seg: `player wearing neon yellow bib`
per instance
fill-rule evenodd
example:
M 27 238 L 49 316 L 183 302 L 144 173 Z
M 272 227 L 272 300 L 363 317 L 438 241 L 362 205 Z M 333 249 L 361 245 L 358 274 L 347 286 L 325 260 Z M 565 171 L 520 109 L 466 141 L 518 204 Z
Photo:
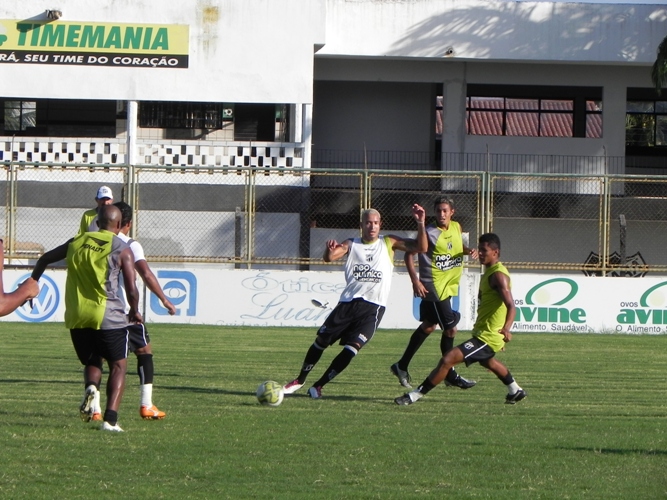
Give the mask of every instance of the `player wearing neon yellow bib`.
M 473 336 L 479 339 L 497 352 L 503 349 L 505 342 L 503 335 L 499 333 L 502 329 L 506 319 L 507 313 L 507 308 L 498 292 L 493 288 L 489 282 L 490 277 L 498 272 L 507 276 L 508 283 L 510 281 L 509 272 L 502 263 L 498 262 L 486 269 L 484 274 L 481 278 L 478 297 L 477 319 L 473 327 Z
M 455 221 L 450 221 L 448 227 L 441 227 L 436 224 L 427 225 L 427 233 L 429 241 L 429 251 L 418 255 L 419 269 L 419 278 L 429 293 L 422 300 L 433 302 L 444 300 L 457 294 L 463 268 L 463 260 L 464 252 L 461 225 Z
M 412 281 L 414 296 L 421 299 L 419 306 L 419 318 L 421 323 L 412 334 L 401 358 L 389 368 L 403 387 L 410 388 L 411 379 L 408 369 L 410 362 L 427 337 L 439 326 L 442 330 L 440 348 L 443 356 L 454 347 L 454 339 L 461 313 L 452 309 L 451 297 L 457 295 L 463 269 L 464 255 L 476 256 L 476 250 L 466 247 L 463 242 L 461 225 L 451 219 L 455 212 L 453 199 L 442 197 L 434 201 L 434 208 L 436 223 L 427 226 L 428 248 L 426 252 L 418 254 L 419 275 L 415 271 L 412 253 L 405 253 L 405 265 Z M 476 383 L 460 376 L 453 368 L 446 376 L 446 384 L 466 389 L 473 387 Z
M 96 330 L 104 329 L 123 328 L 129 323 L 125 312 L 125 303 L 119 283 L 120 263 L 120 252 L 130 247 L 112 232 L 105 230 L 95 232 L 86 232 L 73 239 L 68 246 L 66 259 L 68 269 L 65 293 L 65 326 L 70 329 L 89 328 Z
M 122 214 L 117 207 L 109 205 L 99 206 L 98 215 L 99 231 L 83 233 L 41 256 L 33 269 L 32 277 L 38 280 L 48 265 L 66 259 L 68 269 L 65 294 L 65 322 L 70 331 L 71 339 L 80 362 L 84 365 L 84 397 L 80 406 L 80 414 L 84 421 L 103 420 L 101 430 L 116 432 L 123 432 L 117 422 L 118 412 L 124 389 L 128 347 L 127 323 L 142 322 L 142 317 L 138 310 L 139 295 L 136 286 L 132 252 L 127 244 L 116 236 L 120 229 Z M 106 408 L 103 416 L 93 411 L 95 405 L 99 405 L 102 364 L 106 358 L 109 368 Z M 128 316 L 124 311 L 124 302 L 119 282 L 121 270 L 123 276 L 125 291 L 130 308 Z
M 96 208 L 88 210 L 82 215 L 77 236 L 86 232 L 93 232 L 98 230 L 98 212 L 102 206 L 113 204 L 113 194 L 111 189 L 107 186 L 101 186 L 98 190 L 95 199 L 97 206 Z
M 455 347 L 442 357 L 436 367 L 417 389 L 395 399 L 396 404 L 403 405 L 413 404 L 444 380 L 446 375 L 453 366 L 465 362 L 466 366 L 478 362 L 493 373 L 506 385 L 508 392 L 504 403 L 514 404 L 525 398 L 527 394 L 517 383 L 505 365 L 495 359 L 496 352 L 502 349 L 505 343 L 510 342 L 512 338 L 510 330 L 515 318 L 515 307 L 510 287 L 510 276 L 504 265 L 499 262 L 500 250 L 500 239 L 493 233 L 480 235 L 478 250 L 479 260 L 486 268 L 481 280 L 479 294 L 478 318 L 474 326 L 473 337 L 465 342 Z

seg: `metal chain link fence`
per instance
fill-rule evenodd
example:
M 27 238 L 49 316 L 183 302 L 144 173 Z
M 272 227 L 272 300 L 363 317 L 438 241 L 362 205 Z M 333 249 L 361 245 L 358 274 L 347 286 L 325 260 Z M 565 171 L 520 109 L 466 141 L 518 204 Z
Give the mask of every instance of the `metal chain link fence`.
M 410 209 L 413 202 L 423 205 L 432 222 L 434 201 L 443 196 L 454 199 L 455 214 L 473 246 L 481 233 L 493 230 L 501 237 L 503 262 L 513 269 L 551 271 L 574 270 L 593 275 L 639 276 L 649 272 L 667 272 L 667 259 L 662 242 L 667 223 L 667 178 L 643 176 L 414 171 L 326 168 L 280 170 L 257 167 L 176 167 L 6 163 L 0 193 L 0 213 L 5 219 L 3 240 L 10 265 L 31 265 L 38 256 L 76 234 L 82 212 L 95 206 L 95 194 L 101 184 L 111 187 L 116 201 L 126 201 L 136 210 L 132 235 L 142 243 L 149 261 L 189 263 L 206 262 L 235 267 L 314 269 L 324 265 L 321 258 L 327 238 L 341 240 L 358 235 L 361 209 L 376 208 L 382 213 L 384 234 L 416 235 Z M 402 255 L 396 255 L 396 263 L 402 265 Z

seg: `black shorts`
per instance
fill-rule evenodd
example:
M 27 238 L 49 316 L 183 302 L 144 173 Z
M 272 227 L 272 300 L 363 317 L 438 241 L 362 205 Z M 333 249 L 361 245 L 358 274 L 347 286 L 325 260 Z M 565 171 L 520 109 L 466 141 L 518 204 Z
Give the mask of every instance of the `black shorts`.
M 82 364 L 87 365 L 96 358 L 103 358 L 110 362 L 121 360 L 127 358 L 129 346 L 129 331 L 125 328 L 115 329 L 97 330 L 89 328 L 82 329 L 71 329 L 70 331 L 73 344 L 78 357 Z
M 340 302 L 329 315 L 318 331 L 318 336 L 325 341 L 328 347 L 338 341 L 342 345 L 356 345 L 359 349 L 371 340 L 379 325 L 385 311 L 385 307 L 368 302 L 362 299 L 355 299 L 350 302 Z
M 495 352 L 484 342 L 474 337 L 457 346 L 463 353 L 466 366 L 469 366 L 474 363 L 487 361 L 495 356 Z
M 447 297 L 444 301 L 432 302 L 422 300 L 420 304 L 420 321 L 426 322 L 439 325 L 443 331 L 453 328 L 459 323 L 461 316 L 459 312 L 453 310 L 451 306 L 451 298 Z
M 129 346 L 130 352 L 134 352 L 138 349 L 147 346 L 150 342 L 150 338 L 146 328 L 144 324 L 129 324 L 127 328 L 129 332 Z

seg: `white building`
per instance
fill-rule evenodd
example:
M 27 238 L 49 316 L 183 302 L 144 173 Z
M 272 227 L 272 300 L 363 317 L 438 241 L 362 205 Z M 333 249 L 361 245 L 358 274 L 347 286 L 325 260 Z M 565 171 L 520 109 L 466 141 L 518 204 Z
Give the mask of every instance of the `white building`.
M 57 14 L 48 17 L 53 1 L 5 2 L 0 6 L 0 63 L 3 71 L 4 137 L 1 160 L 132 164 L 216 165 L 261 163 L 272 166 L 310 166 L 311 138 L 314 156 L 343 161 L 343 151 L 371 151 L 424 154 L 395 162 L 405 168 L 478 170 L 477 165 L 461 159 L 460 154 L 565 155 L 587 157 L 653 156 L 667 144 L 667 106 L 653 91 L 649 73 L 659 43 L 667 34 L 667 8 L 661 4 L 531 2 L 472 0 L 212 0 L 186 3 L 167 0 L 141 0 L 137 2 L 62 0 Z M 613 162 L 610 173 L 632 172 L 633 162 Z M 539 170 L 539 166 L 514 161 L 502 169 Z M 269 147 L 250 156 L 248 146 Z M 626 129 L 626 121 L 635 118 L 633 134 Z M 69 143 L 86 143 L 76 152 Z M 565 124 L 560 128 L 548 125 L 557 121 Z
M 667 98 L 657 96 L 649 76 L 658 45 L 667 34 L 667 8 L 664 4 L 474 0 L 161 0 L 64 0 L 57 2 L 34 0 L 0 3 L 0 52 L 2 115 L 0 162 L 178 166 L 260 166 L 282 172 L 293 167 L 381 168 L 391 170 L 534 172 L 603 174 L 662 173 L 667 166 Z M 243 204 L 243 186 L 220 197 L 199 177 L 179 177 L 178 191 L 146 173 L 141 180 L 155 186 L 142 188 L 144 222 L 154 213 L 213 210 L 227 214 L 217 231 L 234 233 L 234 210 Z M 313 225 L 305 213 L 317 211 L 306 196 L 288 194 L 290 206 L 265 210 L 259 223 L 279 234 L 289 229 L 292 245 L 286 253 L 307 256 L 314 251 L 298 247 Z M 123 184 L 123 177 L 40 176 L 35 174 L 30 207 L 48 206 L 48 197 L 70 197 L 75 219 L 81 206 L 90 206 L 94 186 L 54 194 L 47 181 Z M 269 185 L 326 190 L 346 185 L 340 178 L 306 180 L 288 176 L 270 179 Z M 18 236 L 25 241 L 38 241 L 47 248 L 60 241 L 60 231 L 46 241 L 41 233 Z M 507 191 L 539 192 L 551 189 L 536 183 L 519 187 L 509 184 Z M 352 206 L 339 201 L 334 210 L 357 217 L 358 194 Z M 235 254 L 233 237 L 222 250 L 213 247 L 203 255 Z M 197 255 L 203 244 L 195 239 L 195 250 L 176 248 L 173 254 Z M 192 217 L 204 226 L 182 230 L 206 231 L 205 217 Z M 141 238 L 163 238 L 162 233 L 143 232 Z M 228 175 L 223 184 L 240 184 Z M 39 219 L 37 211 L 24 217 Z

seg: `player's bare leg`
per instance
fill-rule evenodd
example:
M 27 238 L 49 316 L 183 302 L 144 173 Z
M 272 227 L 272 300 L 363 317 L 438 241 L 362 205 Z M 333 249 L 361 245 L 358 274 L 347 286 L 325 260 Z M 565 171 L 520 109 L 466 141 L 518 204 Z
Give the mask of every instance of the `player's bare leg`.
M 127 364 L 127 358 L 115 361 L 108 361 L 110 374 L 107 383 L 107 395 L 106 408 L 104 414 L 104 421 L 101 429 L 105 430 L 119 432 L 123 430 L 118 426 L 118 411 L 122 399 L 125 386 L 125 379 Z

